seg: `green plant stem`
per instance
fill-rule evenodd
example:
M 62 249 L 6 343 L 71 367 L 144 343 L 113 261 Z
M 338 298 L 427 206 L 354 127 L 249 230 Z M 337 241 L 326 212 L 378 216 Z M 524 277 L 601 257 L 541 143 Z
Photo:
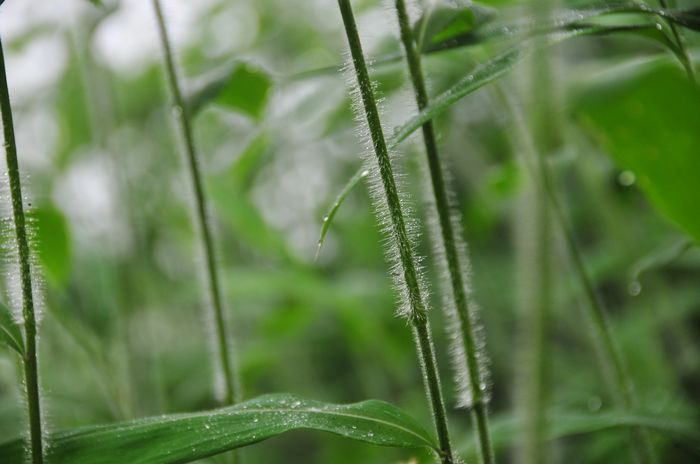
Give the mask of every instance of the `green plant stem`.
M 482 464 L 493 464 L 494 458 L 488 424 L 485 384 L 479 364 L 475 332 L 469 312 L 469 304 L 462 273 L 463 265 L 460 261 L 454 229 L 452 223 L 446 185 L 439 156 L 436 138 L 432 121 L 428 121 L 422 127 L 423 139 L 430 172 L 432 187 L 451 284 L 452 294 L 459 324 L 460 335 L 466 356 L 466 365 L 472 397 L 471 414 L 479 445 Z M 418 108 L 421 112 L 429 102 L 420 56 L 416 49 L 410 20 L 404 0 L 396 0 L 395 5 L 397 13 L 401 39 L 406 54 L 406 58 Z
M 564 238 L 567 250 L 571 257 L 574 269 L 586 296 L 588 313 L 594 333 L 593 339 L 597 342 L 596 346 L 606 364 L 610 382 L 610 389 L 617 404 L 628 410 L 634 410 L 637 404 L 633 382 L 626 371 L 622 357 L 613 340 L 603 303 L 601 302 L 591 278 L 586 270 L 582 255 L 573 232 L 569 226 L 562 206 L 559 201 L 546 165 L 541 166 L 540 169 L 534 166 L 533 158 L 537 157 L 537 151 L 527 129 L 522 115 L 517 105 L 510 100 L 506 93 L 496 86 L 496 92 L 512 116 L 520 139 L 525 142 L 524 150 L 527 154 L 526 166 L 533 176 L 538 179 L 553 213 L 553 217 Z M 649 438 L 643 429 L 636 427 L 632 432 L 634 440 L 638 445 L 636 449 L 643 463 L 652 463 L 656 461 Z
M 17 246 L 19 257 L 20 279 L 22 298 L 22 310 L 24 322 L 25 350 L 23 358 L 24 372 L 30 434 L 30 451 L 32 464 L 43 464 L 43 442 L 37 355 L 37 323 L 35 313 L 30 257 L 22 195 L 22 191 L 17 154 L 12 111 L 7 80 L 3 47 L 0 39 L 0 108 L 2 116 L 6 157 Z
M 427 312 L 420 287 L 413 252 L 408 235 L 386 143 L 356 24 L 349 0 L 338 0 L 361 96 L 372 140 L 384 192 L 389 212 L 393 236 L 397 245 L 403 276 L 408 294 L 409 312 L 408 317 L 413 329 L 427 394 L 431 407 L 439 442 L 441 458 L 444 464 L 454 463 L 447 423 L 446 413 L 434 351 Z
M 229 338 L 226 327 L 223 303 L 215 257 L 213 239 L 211 229 L 208 221 L 206 200 L 194 140 L 190 115 L 184 100 L 179 83 L 175 64 L 162 9 L 159 0 L 152 0 L 153 7 L 157 18 L 158 30 L 166 66 L 167 76 L 173 94 L 174 102 L 173 108 L 177 117 L 184 142 L 187 162 L 194 191 L 196 220 L 198 224 L 206 267 L 206 281 L 214 315 L 214 323 L 217 343 L 218 361 L 225 386 L 223 404 L 234 404 L 238 399 L 237 379 L 228 342 Z

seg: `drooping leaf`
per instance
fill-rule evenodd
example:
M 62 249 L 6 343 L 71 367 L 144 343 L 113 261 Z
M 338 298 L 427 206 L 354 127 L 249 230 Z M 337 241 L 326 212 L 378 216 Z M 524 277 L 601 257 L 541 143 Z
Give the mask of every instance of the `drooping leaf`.
M 212 101 L 225 108 L 245 114 L 256 120 L 261 119 L 267 104 L 268 96 L 273 84 L 271 77 L 263 70 L 249 63 L 243 62 L 237 62 L 232 66 L 228 66 L 222 71 L 216 71 L 210 76 L 204 77 L 187 98 L 188 105 L 193 114 Z
M 583 413 L 559 412 L 548 415 L 546 436 L 549 440 L 553 440 L 578 435 L 596 433 L 618 428 L 641 427 L 660 433 L 673 440 L 681 443 L 696 453 L 700 452 L 700 433 L 695 423 L 691 420 L 681 418 L 677 419 L 618 411 L 608 411 L 597 413 Z M 493 418 L 491 422 L 491 435 L 495 449 L 503 449 L 512 444 L 518 435 L 518 430 L 521 425 L 518 420 L 510 416 Z M 472 436 L 458 446 L 460 453 L 466 456 L 475 455 L 478 451 L 478 446 Z
M 317 260 L 331 224 L 338 210 L 347 196 L 360 181 L 368 175 L 368 171 L 364 169 L 361 169 L 354 174 L 352 178 L 348 181 L 336 198 L 336 199 L 328 212 L 323 219 L 320 235 L 317 246 L 316 254 L 314 260 Z
M 696 242 L 700 241 L 700 217 L 697 213 L 697 205 L 700 200 L 700 188 L 697 174 L 700 170 L 700 139 L 697 134 L 700 123 L 700 92 L 679 69 L 666 65 L 644 74 L 639 74 L 617 81 L 600 84 L 583 94 L 579 100 L 575 113 L 584 125 L 620 167 L 633 172 L 637 183 L 646 194 L 657 209 L 687 232 Z
M 55 433 L 49 438 L 50 450 L 49 459 L 52 464 L 108 464 L 112 463 L 151 464 L 185 463 L 256 443 L 288 431 L 298 429 L 309 429 L 329 432 L 349 438 L 383 446 L 436 449 L 435 441 L 415 420 L 399 409 L 385 402 L 372 400 L 346 405 L 337 405 L 307 400 L 288 394 L 273 394 L 263 396 L 234 406 L 206 412 L 144 418 L 115 424 L 92 426 Z M 0 454 L 3 464 L 24 464 L 23 441 L 16 440 L 0 445 Z
M 535 49 L 535 42 L 530 41 L 510 48 L 475 69 L 445 91 L 432 99 L 429 105 L 397 129 L 388 141 L 389 148 L 394 149 L 424 124 L 442 114 L 458 101 L 508 73 Z M 616 27 L 596 26 L 587 25 L 557 32 L 549 35 L 540 43 L 547 47 L 569 39 L 590 35 L 602 35 L 617 32 L 625 32 L 637 34 L 647 38 L 652 38 L 666 45 L 668 41 L 663 34 L 654 27 L 645 25 L 638 25 Z M 362 173 L 365 168 L 360 168 L 344 186 L 331 207 L 324 217 L 319 243 L 319 250 L 322 245 L 332 221 L 343 202 L 348 195 L 363 178 Z
M 35 245 L 44 273 L 51 283 L 57 286 L 62 286 L 68 278 L 70 267 L 71 244 L 67 220 L 61 212 L 52 206 L 44 206 L 31 210 L 28 214 L 35 225 L 34 229 L 36 241 Z
M 0 302 L 0 343 L 3 343 L 21 356 L 24 354 L 24 340 L 21 333 L 21 329 L 14 319 L 10 309 L 4 304 Z

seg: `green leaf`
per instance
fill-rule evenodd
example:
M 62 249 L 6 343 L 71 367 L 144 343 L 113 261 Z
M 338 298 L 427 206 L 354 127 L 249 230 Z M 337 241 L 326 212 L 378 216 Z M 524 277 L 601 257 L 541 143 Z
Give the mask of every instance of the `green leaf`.
M 642 75 L 636 74 L 630 78 L 604 83 L 592 88 L 581 96 L 575 113 L 584 125 L 619 166 L 633 173 L 637 183 L 649 198 L 654 206 L 691 236 L 696 242 L 700 242 L 700 217 L 697 213 L 697 207 L 700 196 L 698 177 L 700 170 L 700 138 L 697 133 L 700 126 L 700 92 L 678 68 L 664 65 Z
M 414 448 L 437 448 L 434 440 L 416 421 L 396 407 L 381 401 L 373 400 L 347 405 L 337 405 L 302 399 L 291 394 L 274 394 L 263 396 L 234 406 L 206 412 L 144 418 L 115 424 L 92 426 L 55 433 L 49 439 L 51 464 L 108 464 L 112 463 L 151 464 L 185 463 L 256 443 L 294 429 L 309 429 L 329 432 L 349 438 L 382 446 Z M 24 464 L 24 444 L 20 439 L 0 445 L 0 453 L 4 464 Z
M 208 103 L 213 102 L 231 110 L 243 113 L 256 120 L 260 120 L 264 113 L 267 103 L 269 93 L 273 85 L 271 77 L 261 69 L 249 63 L 243 62 L 237 62 L 232 67 L 228 67 L 222 71 L 214 72 L 212 76 L 204 77 L 187 98 L 188 106 L 193 114 L 197 112 Z
M 549 440 L 553 440 L 578 435 L 602 432 L 618 428 L 641 427 L 658 432 L 672 439 L 687 445 L 697 453 L 700 440 L 700 433 L 695 423 L 691 420 L 681 418 L 677 419 L 639 413 L 640 414 L 618 411 L 608 411 L 594 414 L 567 412 L 548 414 L 546 435 Z M 494 418 L 491 422 L 491 428 L 493 444 L 496 449 L 504 449 L 513 443 L 516 439 L 521 422 L 510 416 Z M 466 456 L 478 454 L 478 445 L 471 436 L 469 439 L 458 446 L 460 453 Z
M 24 344 L 24 340 L 21 333 L 21 329 L 14 319 L 11 310 L 4 304 L 0 302 L 0 343 L 3 343 L 21 356 L 23 356 L 25 351 Z
M 359 169 L 346 184 L 336 198 L 336 199 L 330 209 L 324 217 L 322 223 L 320 235 L 314 260 L 315 262 L 317 260 L 332 222 L 338 210 L 346 198 L 352 190 L 361 180 L 367 176 L 369 172 L 364 169 Z
M 71 249 L 70 235 L 67 221 L 63 214 L 53 206 L 48 205 L 31 210 L 28 214 L 31 220 L 36 224 L 34 238 L 36 239 L 33 244 L 36 249 L 43 271 L 50 282 L 54 285 L 60 287 L 64 285 L 68 278 L 70 269 Z
M 425 51 L 429 50 L 438 44 L 452 40 L 470 33 L 493 19 L 496 15 L 496 10 L 468 1 L 454 2 L 443 0 L 425 11 L 414 26 L 414 36 L 420 50 Z
M 524 44 L 511 47 L 494 58 L 479 66 L 441 94 L 431 99 L 431 103 L 415 116 L 398 128 L 388 141 L 389 149 L 393 150 L 403 141 L 424 124 L 440 115 L 461 99 L 503 76 L 509 72 L 535 49 L 533 40 Z M 668 43 L 663 34 L 654 27 L 645 25 L 636 25 L 616 27 L 596 26 L 589 25 L 572 28 L 547 35 L 541 43 L 545 46 L 553 45 L 572 38 L 590 35 L 601 35 L 619 32 L 630 32 L 648 38 L 653 38 L 664 44 Z M 363 177 L 364 168 L 360 168 L 346 184 L 324 217 L 317 252 L 317 256 L 324 241 L 331 223 L 342 203 Z

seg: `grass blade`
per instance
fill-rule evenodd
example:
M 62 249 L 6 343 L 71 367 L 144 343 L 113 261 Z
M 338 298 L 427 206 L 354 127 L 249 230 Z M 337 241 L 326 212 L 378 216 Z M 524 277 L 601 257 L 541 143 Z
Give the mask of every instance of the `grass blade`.
M 187 414 L 151 417 L 113 424 L 86 427 L 54 433 L 51 437 L 51 464 L 117 464 L 127 462 L 133 464 L 165 464 L 189 462 L 259 442 L 291 430 L 308 429 L 329 432 L 352 439 L 383 446 L 414 448 L 437 448 L 434 440 L 415 420 L 398 408 L 382 401 L 370 400 L 348 405 L 338 405 L 303 399 L 292 394 L 271 394 L 218 410 Z M 0 445 L 0 453 L 4 464 L 24 464 L 22 451 L 24 444 L 21 439 Z

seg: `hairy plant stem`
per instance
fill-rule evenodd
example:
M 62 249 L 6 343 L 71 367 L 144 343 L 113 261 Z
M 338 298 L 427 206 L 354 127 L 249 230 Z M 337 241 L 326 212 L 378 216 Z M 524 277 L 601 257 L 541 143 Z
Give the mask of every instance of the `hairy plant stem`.
M 627 373 L 620 353 L 614 342 L 607 318 L 603 303 L 601 302 L 591 278 L 586 270 L 581 251 L 572 230 L 569 226 L 562 206 L 558 198 L 546 164 L 536 164 L 537 150 L 527 128 L 524 118 L 517 105 L 499 86 L 495 86 L 497 94 L 512 116 L 519 140 L 523 143 L 526 155 L 525 164 L 534 179 L 540 184 L 552 211 L 554 221 L 562 233 L 567 250 L 570 255 L 577 277 L 583 288 L 587 303 L 588 315 L 594 332 L 593 337 L 608 374 L 609 388 L 616 403 L 628 411 L 633 410 L 637 405 L 634 383 Z M 635 426 L 631 434 L 636 444 L 635 448 L 641 462 L 648 464 L 656 462 L 651 444 L 645 430 Z
M 184 142 L 188 167 L 194 191 L 196 219 L 201 237 L 201 244 L 206 266 L 206 281 L 210 302 L 213 308 L 214 324 L 216 335 L 218 362 L 224 382 L 224 391 L 223 404 L 233 404 L 239 400 L 238 383 L 231 351 L 229 347 L 229 338 L 215 257 L 213 238 L 207 214 L 207 207 L 193 134 L 191 119 L 188 108 L 184 100 L 180 86 L 160 0 L 151 0 L 156 15 L 159 35 L 164 57 L 167 77 L 170 85 L 174 100 L 173 109 L 177 117 Z
M 30 257 L 19 169 L 12 111 L 8 87 L 4 53 L 2 43 L 0 39 L 0 106 L 4 136 L 4 143 L 10 188 L 14 225 L 19 258 L 20 281 L 22 298 L 22 313 L 24 321 L 25 349 L 23 358 L 24 372 L 30 434 L 30 451 L 32 464 L 43 464 L 43 442 L 37 352 L 37 323 L 35 313 Z
M 424 380 L 427 395 L 431 408 L 440 448 L 440 456 L 443 464 L 453 464 L 454 462 L 447 423 L 446 413 L 430 330 L 428 315 L 419 282 L 414 255 L 407 231 L 401 204 L 377 107 L 355 20 L 349 0 L 338 0 L 352 58 L 354 68 L 371 136 L 390 217 L 392 235 L 399 252 L 399 259 L 408 294 L 409 312 L 408 317 L 411 324 Z
M 469 312 L 469 303 L 465 288 L 465 278 L 462 274 L 463 264 L 460 260 L 455 233 L 452 222 L 446 184 L 439 156 L 435 133 L 432 121 L 428 121 L 422 127 L 424 145 L 429 167 L 433 192 L 451 284 L 452 295 L 457 315 L 461 340 L 466 356 L 466 366 L 472 397 L 471 414 L 479 446 L 482 464 L 493 464 L 494 457 L 488 425 L 487 401 L 484 389 L 485 384 L 479 364 L 477 343 L 471 318 Z M 429 103 L 420 56 L 416 49 L 411 23 L 404 0 L 396 0 L 395 4 L 401 37 L 419 111 L 423 110 Z

